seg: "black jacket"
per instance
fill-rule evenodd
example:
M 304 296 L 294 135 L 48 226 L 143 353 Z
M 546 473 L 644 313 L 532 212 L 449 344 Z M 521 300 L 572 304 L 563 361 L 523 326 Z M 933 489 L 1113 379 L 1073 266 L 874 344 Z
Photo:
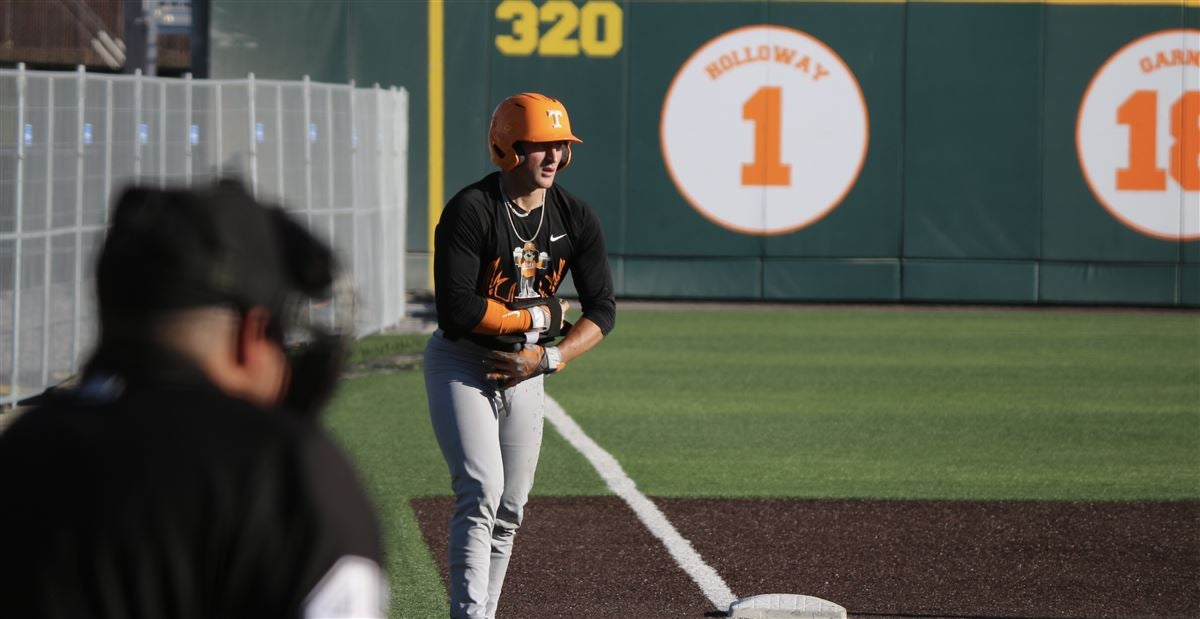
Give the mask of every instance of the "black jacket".
M 348 461 L 315 423 L 259 408 L 220 392 L 193 369 L 169 362 L 149 375 L 129 380 L 97 372 L 85 380 L 83 391 L 51 395 L 0 436 L 0 617 L 101 618 L 298 617 L 315 586 L 343 556 L 361 557 L 383 566 L 381 536 L 373 508 Z

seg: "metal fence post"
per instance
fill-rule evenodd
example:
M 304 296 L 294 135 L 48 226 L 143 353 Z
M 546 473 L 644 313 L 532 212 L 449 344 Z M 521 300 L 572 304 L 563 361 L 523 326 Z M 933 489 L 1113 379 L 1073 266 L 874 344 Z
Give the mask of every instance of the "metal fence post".
M 374 208 L 378 218 L 378 235 L 386 266 L 378 272 L 376 285 L 380 286 L 380 297 L 381 313 L 385 316 L 390 312 L 391 294 L 389 283 L 391 269 L 395 267 L 390 264 L 390 243 L 387 243 L 388 219 L 385 207 L 385 187 L 386 177 L 384 173 L 384 147 L 383 120 L 384 116 L 382 103 L 383 95 L 380 85 L 376 82 L 373 86 L 373 99 L 375 110 L 374 139 L 376 154 L 373 170 L 376 176 L 376 186 Z
M 78 126 L 76 150 L 77 159 L 76 180 L 75 244 L 74 279 L 72 317 L 72 337 L 70 367 L 72 374 L 76 371 L 80 349 L 82 309 L 83 229 L 83 181 L 85 169 L 85 143 L 86 71 L 84 65 L 78 65 L 78 84 L 77 88 Z
M 166 167 L 167 138 L 168 134 L 166 119 L 166 114 L 167 106 L 166 102 L 167 96 L 166 80 L 158 78 L 159 92 L 159 112 L 157 125 L 158 159 L 159 186 L 165 188 L 168 180 L 168 175 Z
M 19 63 L 17 82 L 17 160 L 15 197 L 16 209 L 14 227 L 15 236 L 14 255 L 13 318 L 10 390 L 9 401 L 15 401 L 19 396 L 20 340 L 21 326 L 21 297 L 22 275 L 24 188 L 25 141 L 28 136 L 32 142 L 32 135 L 26 136 L 25 117 L 27 90 L 27 75 L 24 63 Z
M 406 174 L 392 174 L 393 190 L 393 202 L 390 206 L 391 215 L 396 218 L 396 227 L 395 231 L 397 242 L 393 244 L 393 262 L 397 265 L 392 282 L 395 286 L 393 313 L 388 316 L 389 320 L 396 321 L 402 317 L 405 305 L 405 271 L 404 267 L 406 240 L 406 222 L 403 211 L 396 206 L 406 199 Z M 407 157 L 407 99 L 402 96 L 395 86 L 391 86 L 393 148 L 392 170 L 406 169 Z
M 249 160 L 251 183 L 251 192 L 257 199 L 258 193 L 257 152 L 256 118 L 255 92 L 256 90 L 254 73 L 249 73 L 247 79 L 248 110 L 249 124 Z
M 326 136 L 327 171 L 327 198 L 326 207 L 330 210 L 329 221 L 329 230 L 331 245 L 335 237 L 335 215 L 338 209 L 335 201 L 334 182 L 335 184 L 334 145 L 335 135 L 334 131 L 333 92 L 333 86 L 325 84 L 326 118 L 327 126 L 325 130 Z
M 336 223 L 339 210 L 339 205 L 335 203 L 335 194 L 334 190 L 335 174 L 334 154 L 335 126 L 333 106 L 333 85 L 324 85 L 326 108 L 326 126 L 325 130 L 327 179 L 326 196 L 327 223 L 328 237 L 330 246 L 336 246 Z M 331 327 L 335 322 L 335 315 L 332 311 L 328 316 Z
M 46 164 L 45 233 L 43 244 L 42 317 L 42 342 L 40 360 L 40 383 L 44 385 L 48 383 L 48 351 L 49 347 L 51 290 L 51 265 L 53 253 L 52 249 L 54 236 L 53 223 L 55 126 L 55 78 L 47 76 L 47 111 Z
M 143 128 L 142 109 L 142 91 L 143 87 L 142 72 L 138 68 L 135 72 L 135 92 L 134 115 L 135 132 L 134 141 L 134 181 L 140 184 L 142 168 L 141 164 L 142 154 L 141 144 Z
M 311 84 L 309 75 L 304 75 L 302 79 L 303 91 L 303 126 L 301 135 L 304 148 L 304 200 L 305 222 L 308 229 L 312 231 L 312 171 L 310 131 L 311 123 Z M 312 320 L 314 313 L 313 305 L 309 303 L 307 309 L 308 320 Z
M 394 170 L 396 166 L 396 126 L 394 89 L 390 88 L 383 93 L 386 110 L 386 114 L 390 121 L 390 130 L 387 136 L 387 153 L 385 170 Z M 380 207 L 384 212 L 384 216 L 388 221 L 387 234 L 393 234 L 396 222 L 392 220 L 394 216 L 393 204 L 397 196 L 393 173 L 384 176 L 388 184 L 388 202 Z M 388 309 L 390 314 L 395 311 L 396 303 L 396 296 L 403 293 L 397 290 L 397 275 L 402 269 L 392 269 L 388 274 L 385 290 L 388 294 Z M 398 260 L 396 243 L 389 243 L 389 259 L 393 261 Z
M 357 198 L 357 183 L 354 177 L 358 169 L 358 129 L 356 123 L 356 99 L 355 80 L 350 80 L 349 85 L 349 92 L 350 160 L 351 180 L 349 190 L 349 198 L 351 214 L 351 247 L 349 253 L 349 271 L 355 274 L 356 283 L 362 280 L 359 268 L 358 253 L 360 245 L 358 233 L 358 220 L 361 213 Z M 356 314 L 355 321 L 359 320 L 361 314 Z
M 105 134 L 104 191 L 103 197 L 105 201 L 104 216 L 104 222 L 107 223 L 109 214 L 108 203 L 112 188 L 112 154 L 114 142 L 113 117 L 113 99 L 114 81 L 110 78 L 106 78 L 105 109 L 105 125 L 104 130 Z
M 192 74 L 189 72 L 184 74 L 185 84 L 185 121 L 183 125 L 184 135 L 184 162 L 185 169 L 184 173 L 185 185 L 190 187 L 192 183 L 193 157 L 192 129 L 193 123 L 193 87 Z
M 303 128 L 304 159 L 305 181 L 305 212 L 307 222 L 311 228 L 312 190 L 312 169 L 310 133 L 311 119 L 311 100 L 310 79 L 308 75 L 303 75 L 303 84 L 304 119 Z
M 223 145 L 223 91 L 221 82 L 215 84 L 214 94 L 215 104 L 214 108 L 215 118 L 213 125 L 213 133 L 215 142 L 216 160 L 216 176 L 220 178 L 224 178 L 224 173 L 223 164 L 224 160 Z
M 287 196 L 287 190 L 285 178 L 284 153 L 283 141 L 284 129 L 282 98 L 283 86 L 279 83 L 275 90 L 276 96 L 275 100 L 276 122 L 276 167 L 280 204 L 286 204 Z

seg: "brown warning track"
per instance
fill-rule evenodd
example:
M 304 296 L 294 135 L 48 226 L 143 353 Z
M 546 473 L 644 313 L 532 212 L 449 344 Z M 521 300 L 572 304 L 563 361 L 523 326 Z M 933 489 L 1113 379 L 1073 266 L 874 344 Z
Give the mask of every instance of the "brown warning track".
M 845 605 L 852 616 L 1075 618 L 1200 618 L 1200 502 L 1059 502 L 655 499 L 659 507 L 738 596 L 765 593 L 805 593 Z M 621 500 L 612 496 L 584 498 L 533 498 L 518 539 L 499 615 L 506 618 L 594 617 L 701 618 L 715 609 Z M 447 519 L 453 505 L 449 498 L 413 500 L 422 531 L 445 580 Z

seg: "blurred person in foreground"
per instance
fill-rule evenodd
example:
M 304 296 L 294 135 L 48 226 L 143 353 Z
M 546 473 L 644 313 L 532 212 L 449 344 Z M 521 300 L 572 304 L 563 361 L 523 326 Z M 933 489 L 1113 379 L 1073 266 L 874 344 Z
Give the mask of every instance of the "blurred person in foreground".
M 71 618 L 384 617 L 387 593 L 380 531 L 373 508 L 351 465 L 318 424 L 317 414 L 331 396 L 344 356 L 346 331 L 306 321 L 308 300 L 328 300 L 338 286 L 334 253 L 276 207 L 259 204 L 237 183 L 223 182 L 201 190 L 128 189 L 119 199 L 96 268 L 100 329 L 98 345 L 75 388 L 51 390 L 0 437 L 0 617 Z

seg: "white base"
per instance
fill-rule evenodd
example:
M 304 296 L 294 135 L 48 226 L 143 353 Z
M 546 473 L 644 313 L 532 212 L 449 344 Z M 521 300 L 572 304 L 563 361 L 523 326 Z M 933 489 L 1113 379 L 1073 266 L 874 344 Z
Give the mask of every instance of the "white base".
M 846 609 L 841 606 L 816 597 L 792 594 L 763 594 L 739 599 L 731 604 L 728 616 L 732 619 L 847 619 Z

